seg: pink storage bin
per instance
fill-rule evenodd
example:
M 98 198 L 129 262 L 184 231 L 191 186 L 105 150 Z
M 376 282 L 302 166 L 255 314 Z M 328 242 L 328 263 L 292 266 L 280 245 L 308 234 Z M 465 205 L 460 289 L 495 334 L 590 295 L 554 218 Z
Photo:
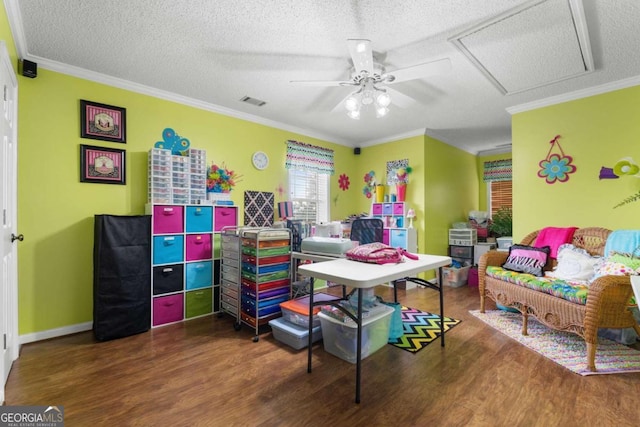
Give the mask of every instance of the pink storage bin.
M 393 206 L 393 214 L 396 215 L 404 215 L 404 203 L 394 203 Z
M 183 304 L 184 306 L 183 294 L 176 294 L 167 296 L 153 298 L 153 326 L 155 326 L 180 321 L 183 319 Z
M 372 214 L 375 215 L 382 215 L 383 209 L 383 205 L 379 203 L 374 203 L 372 209 Z
M 191 234 L 186 236 L 186 261 L 201 260 L 212 259 L 212 253 L 211 234 Z
M 179 233 L 183 232 L 184 215 L 183 206 L 167 205 L 157 205 L 153 207 L 153 234 Z
M 216 206 L 214 210 L 214 231 L 221 231 L 223 227 L 230 226 L 237 226 L 237 207 L 224 207 Z

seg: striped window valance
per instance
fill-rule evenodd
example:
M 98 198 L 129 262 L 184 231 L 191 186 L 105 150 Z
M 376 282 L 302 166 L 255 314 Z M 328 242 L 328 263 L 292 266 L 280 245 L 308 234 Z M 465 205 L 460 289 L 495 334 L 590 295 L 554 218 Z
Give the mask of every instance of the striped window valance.
M 505 159 L 503 160 L 499 160 L 487 162 L 484 162 L 484 169 L 483 180 L 484 182 L 507 181 L 512 181 L 512 159 Z
M 334 151 L 329 149 L 291 140 L 287 140 L 287 150 L 285 167 L 288 169 L 294 169 L 315 172 L 321 174 L 325 174 L 334 175 Z

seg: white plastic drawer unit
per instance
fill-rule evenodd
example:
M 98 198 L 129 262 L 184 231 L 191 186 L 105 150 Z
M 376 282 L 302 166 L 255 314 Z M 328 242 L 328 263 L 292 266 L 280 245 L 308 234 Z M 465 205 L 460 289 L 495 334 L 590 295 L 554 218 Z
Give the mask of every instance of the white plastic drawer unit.
M 477 229 L 449 229 L 449 245 L 466 246 L 474 246 L 477 242 Z

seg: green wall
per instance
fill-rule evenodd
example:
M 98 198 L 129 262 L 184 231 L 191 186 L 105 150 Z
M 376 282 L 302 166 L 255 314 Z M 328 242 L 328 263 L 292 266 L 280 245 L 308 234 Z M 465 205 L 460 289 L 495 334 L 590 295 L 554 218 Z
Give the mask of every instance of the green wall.
M 409 181 L 406 192 L 406 200 L 408 208 L 412 208 L 416 211 L 417 219 L 413 222 L 417 232 L 419 252 L 423 252 L 424 244 L 424 224 L 421 215 L 424 211 L 424 197 L 423 193 L 424 183 L 424 136 L 419 136 L 413 137 L 377 145 L 362 148 L 360 155 L 356 156 L 356 171 L 353 178 L 355 186 L 359 192 L 357 196 L 358 206 L 358 212 L 364 212 L 369 213 L 371 209 L 371 203 L 375 201 L 375 193 L 370 199 L 366 198 L 362 191 L 365 184 L 363 175 L 373 170 L 376 176 L 376 182 L 386 184 L 386 170 L 388 161 L 407 159 L 409 164 L 413 171 L 409 176 Z M 385 185 L 385 194 L 396 194 L 394 186 Z
M 613 209 L 616 204 L 640 190 L 640 179 L 635 177 L 623 177 L 619 179 L 598 179 L 601 166 L 612 167 L 623 157 L 632 157 L 636 162 L 640 162 L 640 147 L 638 143 L 640 132 L 640 86 L 628 88 L 513 115 L 512 121 L 513 147 L 513 164 L 514 240 L 518 241 L 528 233 L 546 226 L 599 226 L 611 229 L 638 229 L 638 215 L 640 211 L 640 201 Z M 557 135 L 561 135 L 559 141 L 565 154 L 573 157 L 573 163 L 577 168 L 567 182 L 548 184 L 537 176 L 540 161 L 545 159 L 550 148 L 549 142 Z
M 448 247 L 448 232 L 454 222 L 465 221 L 468 217 L 469 211 L 478 209 L 478 181 L 476 169 L 476 157 L 471 154 L 425 135 L 425 168 L 424 175 L 425 187 L 424 192 L 425 214 L 424 218 L 425 228 L 425 242 L 424 248 L 426 253 L 441 255 L 446 255 Z
M 351 148 L 233 118 L 41 69 L 36 79 L 19 78 L 19 109 L 18 220 L 20 232 L 26 236 L 19 249 L 19 333 L 23 334 L 92 321 L 92 282 L 93 216 L 97 214 L 131 215 L 143 213 L 147 197 L 147 152 L 161 137 L 162 130 L 167 127 L 174 128 L 178 134 L 189 139 L 192 147 L 206 149 L 208 161 L 223 162 L 245 176 L 231 195 L 236 204 L 241 205 L 244 190 L 270 191 L 276 193 L 276 201 L 286 198 L 287 172 L 284 166 L 287 139 L 294 139 L 330 148 L 335 150 L 336 175 L 331 178 L 331 194 L 341 193 L 341 203 L 332 204 L 332 217 L 343 218 L 355 209 L 356 187 L 344 193 L 338 189 L 338 177 L 341 171 L 350 171 L 355 163 Z M 79 181 L 79 144 L 127 149 L 127 186 L 83 183 Z M 120 144 L 80 138 L 80 98 L 127 108 L 127 144 Z M 255 170 L 251 164 L 251 154 L 258 149 L 265 151 L 272 161 L 266 171 Z M 278 191 L 279 187 L 286 189 L 282 196 Z

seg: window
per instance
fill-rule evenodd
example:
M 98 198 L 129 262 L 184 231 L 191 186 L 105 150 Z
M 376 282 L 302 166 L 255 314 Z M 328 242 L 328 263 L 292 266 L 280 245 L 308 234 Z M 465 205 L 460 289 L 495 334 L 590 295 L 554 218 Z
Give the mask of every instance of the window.
M 294 219 L 318 223 L 320 222 L 329 222 L 329 179 L 330 175 L 303 170 L 289 169 L 289 185 L 290 197 L 293 205 Z
M 488 205 L 490 208 L 490 217 L 493 217 L 494 215 L 500 207 L 504 206 L 512 208 L 512 180 L 507 181 L 492 181 L 488 187 L 488 193 L 489 201 Z

